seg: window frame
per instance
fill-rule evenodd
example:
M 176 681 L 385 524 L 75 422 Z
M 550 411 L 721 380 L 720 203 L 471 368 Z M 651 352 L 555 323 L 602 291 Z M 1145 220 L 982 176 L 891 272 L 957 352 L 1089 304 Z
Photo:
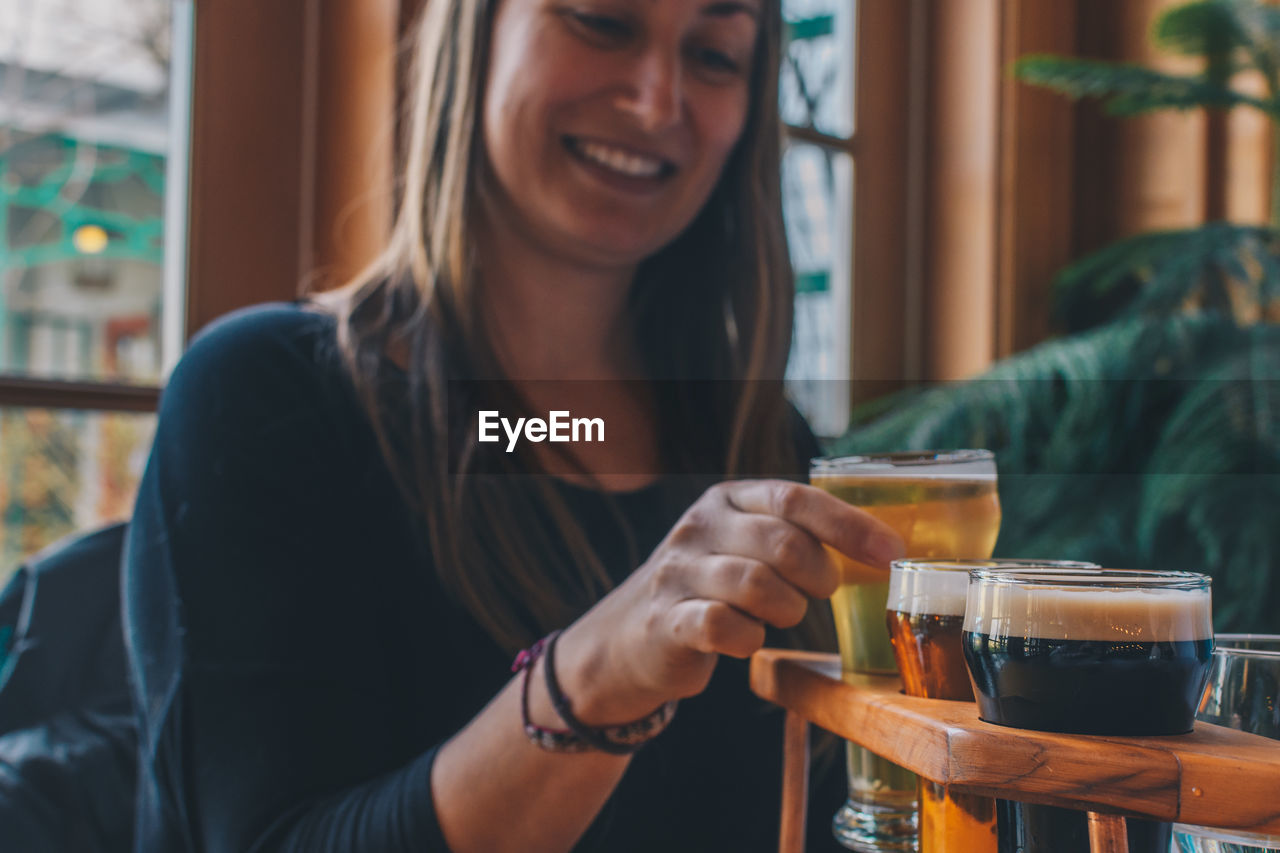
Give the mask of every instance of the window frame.
M 848 327 L 850 402 L 853 407 L 898 388 L 912 376 L 912 334 L 902 334 L 907 324 L 907 306 L 912 294 L 907 248 L 910 237 L 908 166 L 911 155 L 908 130 L 914 116 L 912 29 L 918 0 L 857 0 L 854 19 L 855 67 L 852 91 L 853 131 L 848 137 L 836 136 L 807 127 L 785 124 L 787 140 L 810 144 L 851 157 L 854 171 Z M 885 286 L 891 282 L 903 282 L 906 286 Z
M 243 0 L 219 0 L 215 3 L 193 2 L 189 141 L 185 207 L 186 243 L 181 257 L 182 346 L 207 323 L 229 312 L 261 302 L 292 300 L 320 277 L 331 281 L 353 275 L 381 245 L 390 226 L 391 152 L 395 109 L 394 68 L 400 5 L 396 0 L 314 0 L 280 4 Z M 49 379 L 0 372 L 0 406 L 98 411 L 155 412 L 164 385 Z M 385 132 L 368 133 L 382 115 Z

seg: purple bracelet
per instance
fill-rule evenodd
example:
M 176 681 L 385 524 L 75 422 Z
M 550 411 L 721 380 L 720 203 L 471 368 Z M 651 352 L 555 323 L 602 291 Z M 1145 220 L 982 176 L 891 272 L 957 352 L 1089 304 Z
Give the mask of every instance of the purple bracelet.
M 577 719 L 555 676 L 554 651 L 560 632 L 555 631 L 517 655 L 512 667 L 513 672 L 523 671 L 522 698 L 522 720 L 524 731 L 531 742 L 546 751 L 567 753 L 594 750 L 619 755 L 634 753 L 663 730 L 674 716 L 677 705 L 675 701 L 666 702 L 652 713 L 636 721 L 615 726 L 599 727 L 588 726 Z M 529 679 L 534 663 L 545 654 L 544 670 L 549 697 L 556 712 L 567 725 L 567 729 L 551 729 L 534 724 L 529 717 Z

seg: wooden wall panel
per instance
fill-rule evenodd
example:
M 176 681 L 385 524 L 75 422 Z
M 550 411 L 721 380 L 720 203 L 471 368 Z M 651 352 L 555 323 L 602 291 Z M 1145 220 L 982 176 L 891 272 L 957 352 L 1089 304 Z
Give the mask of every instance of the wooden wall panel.
M 906 378 L 907 274 L 906 242 L 909 229 L 907 187 L 908 151 L 911 3 L 901 0 L 861 0 L 858 11 L 856 97 L 857 102 L 851 363 L 855 400 L 866 399 L 900 383 Z
M 390 0 L 325 0 L 321 7 L 314 76 L 316 97 L 314 173 L 311 177 L 314 188 L 313 221 L 303 234 L 311 240 L 310 256 L 303 254 L 310 284 L 321 289 L 346 283 L 374 258 L 385 245 L 389 235 L 393 210 L 392 194 L 396 121 L 396 46 L 399 25 L 398 4 Z
M 266 3 L 255 0 L 221 0 L 196 3 L 188 264 L 187 326 L 189 335 L 222 314 L 246 305 L 293 298 L 316 268 L 342 276 L 359 267 L 382 239 L 390 213 L 375 199 L 390 179 L 390 134 L 386 127 L 392 96 L 391 58 L 398 5 L 392 0 L 290 0 Z
M 1225 205 L 1225 217 L 1234 222 L 1264 224 L 1268 222 L 1271 202 L 1270 193 L 1273 164 L 1273 131 L 1271 123 L 1263 114 L 1255 110 L 1236 109 L 1226 118 Z M 1241 76 L 1236 83 L 1238 88 L 1259 96 L 1266 95 L 1266 85 L 1260 74 Z
M 1191 227 L 1202 221 L 1205 207 L 1206 169 L 1206 120 L 1203 112 L 1163 112 L 1121 119 L 1103 115 L 1095 104 L 1082 102 L 1077 121 L 1077 173 L 1078 177 L 1076 251 L 1077 257 L 1125 236 L 1156 229 Z M 1078 29 L 1080 54 L 1115 61 L 1134 61 L 1177 72 L 1198 71 L 1196 63 L 1157 52 L 1150 42 L 1150 26 L 1156 14 L 1181 0 L 1079 0 Z
M 301 0 L 266 4 L 257 0 L 222 0 L 196 3 L 189 228 L 187 323 L 189 335 L 216 317 L 241 306 L 295 295 L 300 277 L 300 258 L 303 131 L 305 28 L 301 25 L 312 4 Z
M 927 149 L 926 257 L 923 358 L 925 379 L 948 380 L 969 376 L 985 367 L 994 357 L 996 252 L 998 228 L 998 128 L 1001 12 L 999 0 L 935 0 L 930 6 L 929 127 Z
M 1071 260 L 1074 235 L 1074 194 L 1075 172 L 1074 107 L 1067 99 L 1016 80 L 1010 72 L 1011 63 L 1030 53 L 1072 54 L 1075 49 L 1076 8 L 1073 2 L 1044 3 L 1039 0 L 1006 0 L 1002 25 L 1000 136 L 1000 222 L 997 282 L 996 356 L 1005 357 L 1042 341 L 1050 332 L 1051 288 L 1054 275 Z

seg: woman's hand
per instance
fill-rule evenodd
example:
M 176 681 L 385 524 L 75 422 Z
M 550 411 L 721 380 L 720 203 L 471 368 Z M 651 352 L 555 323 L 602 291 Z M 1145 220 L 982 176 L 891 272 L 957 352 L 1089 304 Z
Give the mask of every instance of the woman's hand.
M 903 542 L 889 526 L 819 489 L 787 481 L 730 481 L 713 487 L 694 503 L 641 567 L 566 631 L 557 648 L 557 673 L 581 720 L 590 724 L 620 723 L 645 715 L 666 700 L 695 695 L 705 688 L 720 653 L 744 659 L 763 646 L 766 624 L 782 628 L 794 627 L 804 618 L 809 598 L 828 598 L 840 583 L 841 571 L 823 544 L 858 562 L 883 567 L 903 554 Z

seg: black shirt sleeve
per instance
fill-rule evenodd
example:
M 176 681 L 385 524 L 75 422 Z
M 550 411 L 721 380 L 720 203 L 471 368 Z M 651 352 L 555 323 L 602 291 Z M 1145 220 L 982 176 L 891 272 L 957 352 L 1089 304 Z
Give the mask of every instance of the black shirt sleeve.
M 140 491 L 127 549 L 124 593 L 142 745 L 137 849 L 231 851 L 444 850 L 428 786 L 434 747 L 425 741 L 416 757 L 389 767 L 389 731 L 403 740 L 403 726 L 388 719 L 397 704 L 387 667 L 373 665 L 384 651 L 374 626 L 395 594 L 395 566 L 379 565 L 376 554 L 386 513 L 363 510 L 369 488 L 368 457 L 351 450 L 369 443 L 352 397 L 333 373 L 316 369 L 314 324 L 332 321 L 283 307 L 225 320 L 197 341 L 172 375 L 162 401 L 153 450 Z

